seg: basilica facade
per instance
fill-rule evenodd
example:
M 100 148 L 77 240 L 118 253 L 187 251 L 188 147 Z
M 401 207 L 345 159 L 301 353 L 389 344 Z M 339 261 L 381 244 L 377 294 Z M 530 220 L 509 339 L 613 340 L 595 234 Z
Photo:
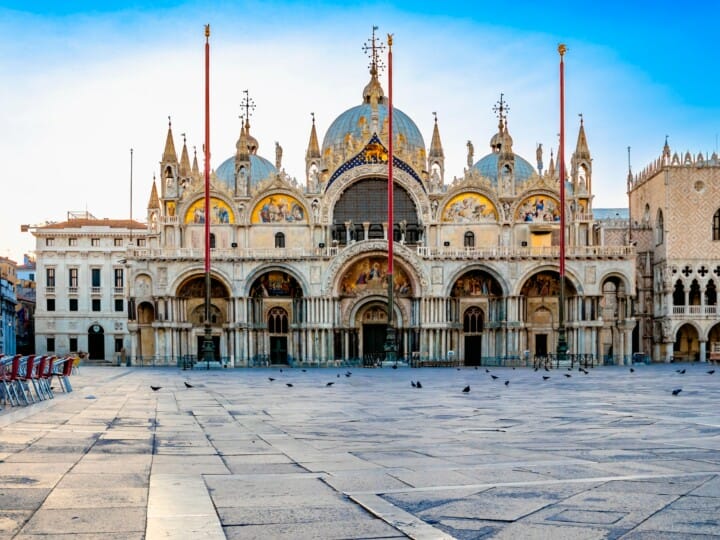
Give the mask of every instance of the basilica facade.
M 368 84 L 358 94 L 358 103 L 337 116 L 320 139 L 314 117 L 309 129 L 303 179 L 299 181 L 284 173 L 281 148 L 276 144 L 273 161 L 262 157 L 247 115 L 241 123 L 235 150 L 210 176 L 210 213 L 205 215 L 204 179 L 184 140 L 178 157 L 173 130 L 169 124 L 157 181 L 150 196 L 144 246 L 131 245 L 124 258 L 128 284 L 128 352 L 131 359 L 173 359 L 200 354 L 205 322 L 204 226 L 210 222 L 211 274 L 210 324 L 217 358 L 235 367 L 280 363 L 321 366 L 383 357 L 388 320 L 388 237 L 395 239 L 392 320 L 396 330 L 398 357 L 409 361 L 453 358 L 467 365 L 542 357 L 556 350 L 559 326 L 560 171 L 552 155 L 545 168 L 540 145 L 533 163 L 514 153 L 504 97 L 497 103 L 498 132 L 487 134 L 489 149 L 479 160 L 469 140 L 467 164 L 446 164 L 437 117 L 428 146 L 412 118 L 393 106 L 393 128 L 389 130 L 387 101 L 373 57 Z M 570 352 L 622 364 L 638 349 L 638 335 L 634 331 L 635 253 L 624 228 L 618 235 L 593 218 L 593 160 L 581 120 L 565 186 L 566 252 L 564 313 Z M 387 223 L 388 145 L 393 138 L 394 224 Z M 445 169 L 463 170 L 462 176 L 450 178 Z

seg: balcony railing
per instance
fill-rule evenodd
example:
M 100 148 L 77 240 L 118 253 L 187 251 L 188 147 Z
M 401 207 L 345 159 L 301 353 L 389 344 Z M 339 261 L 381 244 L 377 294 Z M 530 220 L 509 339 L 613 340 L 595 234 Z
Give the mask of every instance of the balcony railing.
M 559 246 L 543 247 L 488 247 L 464 248 L 418 246 L 418 253 L 421 257 L 431 259 L 547 259 L 559 258 L 560 253 Z M 628 258 L 635 252 L 632 246 L 567 246 L 565 252 L 566 258 L 576 259 L 589 258 Z
M 94 295 L 100 295 L 102 291 L 101 287 L 97 287 L 93 286 L 95 287 L 91 287 L 91 294 Z
M 113 290 L 115 295 L 120 295 L 124 294 L 124 287 L 120 286 L 120 287 L 115 286 Z
M 68 294 L 73 295 L 77 295 L 78 293 L 78 288 L 76 287 L 71 287 L 73 286 L 69 287 L 68 288 Z
M 719 313 L 716 305 L 708 305 L 704 306 L 696 305 L 691 306 L 672 306 L 672 311 L 673 315 L 692 317 L 703 316 L 715 316 Z
M 557 259 L 560 252 L 558 246 L 544 247 L 447 247 L 415 246 L 418 256 L 425 259 Z M 348 245 L 308 248 L 299 247 L 283 248 L 235 248 L 211 249 L 211 260 L 261 259 L 280 260 L 319 258 L 328 258 L 333 257 L 343 250 L 363 242 L 359 241 Z M 634 255 L 633 246 L 567 246 L 566 251 L 566 259 L 583 259 L 608 258 L 627 259 Z M 135 248 L 130 255 L 142 260 L 153 259 L 187 259 L 204 260 L 204 248 Z M 373 243 L 378 240 L 368 240 Z

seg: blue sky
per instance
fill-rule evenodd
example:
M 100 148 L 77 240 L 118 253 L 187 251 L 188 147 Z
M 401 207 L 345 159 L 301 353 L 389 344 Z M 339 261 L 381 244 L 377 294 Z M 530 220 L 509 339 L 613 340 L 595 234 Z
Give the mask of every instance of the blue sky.
M 557 43 L 567 43 L 566 70 L 567 159 L 574 147 L 579 113 L 583 113 L 593 160 L 595 207 L 626 206 L 627 145 L 632 147 L 633 171 L 638 171 L 659 155 L 666 134 L 674 152 L 713 153 L 720 130 L 720 65 L 716 34 L 720 2 L 605 2 L 584 6 L 574 3 L 516 2 L 511 3 L 407 2 L 300 3 L 293 2 L 24 2 L 0 2 L 0 110 L 4 173 L 17 205 L 5 205 L 0 217 L 0 254 L 18 259 L 33 247 L 33 237 L 19 232 L 20 224 L 64 219 L 67 211 L 87 209 L 99 217 L 119 218 L 128 216 L 129 148 L 134 147 L 134 217 L 144 218 L 150 187 L 162 152 L 168 115 L 172 115 L 177 147 L 184 131 L 190 147 L 202 145 L 203 23 L 212 24 L 212 166 L 233 154 L 239 128 L 239 102 L 246 87 L 257 104 L 251 131 L 261 144 L 259 153 L 273 161 L 275 140 L 283 145 L 286 172 L 304 182 L 304 157 L 310 125 L 310 112 L 315 112 L 320 138 L 335 117 L 358 102 L 367 79 L 367 60 L 360 50 L 374 24 L 395 35 L 395 105 L 415 120 L 429 146 L 433 111 L 437 111 L 446 157 L 446 183 L 464 172 L 467 139 L 474 142 L 476 160 L 486 153 L 497 122 L 491 108 L 503 91 L 510 105 L 509 124 L 515 151 L 533 163 L 535 143 L 542 142 L 547 153 L 557 146 Z

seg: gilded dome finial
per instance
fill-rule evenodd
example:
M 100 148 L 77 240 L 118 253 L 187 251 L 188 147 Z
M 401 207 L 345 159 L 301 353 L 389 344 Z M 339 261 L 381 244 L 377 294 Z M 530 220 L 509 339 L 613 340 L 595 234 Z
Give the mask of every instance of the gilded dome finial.
M 363 91 L 363 102 L 373 104 L 382 103 L 384 99 L 384 93 L 378 79 L 379 72 L 383 70 L 385 66 L 379 55 L 385 50 L 385 45 L 381 43 L 376 35 L 376 31 L 378 30 L 378 26 L 372 26 L 372 36 L 362 47 L 363 50 L 371 60 L 369 65 L 371 77 L 370 81 Z

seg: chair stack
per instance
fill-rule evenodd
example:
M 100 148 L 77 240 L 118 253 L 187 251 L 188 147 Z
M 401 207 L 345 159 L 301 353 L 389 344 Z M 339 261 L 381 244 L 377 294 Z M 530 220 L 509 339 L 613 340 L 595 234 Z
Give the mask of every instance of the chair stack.
M 13 355 L 0 357 L 0 403 L 5 406 L 26 406 L 55 397 L 51 385 L 53 377 L 57 377 L 61 389 L 65 392 L 72 392 L 72 387 L 70 381 L 75 358 L 70 355 L 59 359 L 51 355 Z

